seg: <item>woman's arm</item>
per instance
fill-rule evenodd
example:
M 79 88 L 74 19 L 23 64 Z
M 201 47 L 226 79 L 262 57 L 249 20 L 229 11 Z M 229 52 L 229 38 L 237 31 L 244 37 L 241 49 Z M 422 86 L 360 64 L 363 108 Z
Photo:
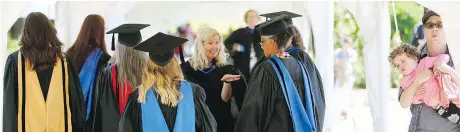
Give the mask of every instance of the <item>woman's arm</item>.
M 224 82 L 223 84 L 223 88 L 221 93 L 221 97 L 224 102 L 227 102 L 232 96 L 232 90 L 231 83 L 228 83 Z
M 224 75 L 221 79 L 221 81 L 224 81 L 223 86 L 221 93 L 221 97 L 224 102 L 227 102 L 232 96 L 232 91 L 231 82 L 239 80 L 241 75 L 235 75 L 228 74 Z
M 418 89 L 419 88 L 421 87 L 421 83 L 417 82 L 419 81 L 415 81 L 408 87 L 410 88 L 408 88 L 401 93 L 400 102 L 401 107 L 404 108 L 405 108 L 409 107 L 412 102 L 412 98 L 413 100 L 414 95 Z
M 401 107 L 406 108 L 412 103 L 412 99 L 415 93 L 419 90 L 423 83 L 430 79 L 433 75 L 433 73 L 431 70 L 427 69 L 422 69 L 424 70 L 421 70 L 412 84 L 405 90 L 401 93 L 400 102 Z

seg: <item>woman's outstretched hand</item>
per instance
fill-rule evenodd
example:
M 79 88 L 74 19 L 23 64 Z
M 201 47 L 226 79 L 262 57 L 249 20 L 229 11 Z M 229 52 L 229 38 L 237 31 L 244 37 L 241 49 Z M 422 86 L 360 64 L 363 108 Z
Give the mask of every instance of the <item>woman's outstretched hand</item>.
M 221 79 L 221 81 L 230 82 L 231 82 L 235 81 L 240 80 L 241 75 L 235 75 L 228 74 L 224 75 Z

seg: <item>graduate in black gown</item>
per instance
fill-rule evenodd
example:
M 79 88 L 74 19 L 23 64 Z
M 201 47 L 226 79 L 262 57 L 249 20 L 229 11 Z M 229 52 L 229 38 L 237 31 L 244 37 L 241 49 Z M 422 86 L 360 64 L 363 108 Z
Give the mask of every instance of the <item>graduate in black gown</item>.
M 179 132 L 216 132 L 216 123 L 214 118 L 205 103 L 206 96 L 204 90 L 200 86 L 190 82 L 185 81 L 178 61 L 174 56 L 173 49 L 188 40 L 160 33 L 157 34 L 143 42 L 135 46 L 134 49 L 148 52 L 150 60 L 148 61 L 143 74 L 141 85 L 134 91 L 130 95 L 128 99 L 128 103 L 124 113 L 120 121 L 119 132 L 151 132 L 155 131 L 164 132 L 170 131 Z
M 218 132 L 233 132 L 238 112 L 244 99 L 246 88 L 246 83 L 243 74 L 236 68 L 232 65 L 227 64 L 227 58 L 228 54 L 225 49 L 225 47 L 221 40 L 223 39 L 215 29 L 208 27 L 203 27 L 198 33 L 194 44 L 196 52 L 189 61 L 181 64 L 181 67 L 186 79 L 203 87 L 206 93 L 206 103 L 217 121 L 217 126 Z M 237 109 L 235 106 L 236 102 Z
M 94 110 L 93 106 L 94 104 L 96 81 L 100 71 L 106 66 L 110 56 L 107 52 L 104 37 L 105 36 L 104 19 L 99 15 L 92 14 L 87 16 L 84 21 L 82 25 L 81 29 L 76 41 L 69 49 L 66 53 L 71 59 L 72 64 L 75 66 L 75 70 L 79 73 L 79 77 L 86 108 L 86 120 L 85 131 L 92 131 L 93 123 L 94 122 L 93 118 L 88 118 L 93 116 L 92 114 Z
M 52 132 L 80 132 L 84 131 L 85 119 L 86 114 L 83 97 L 79 81 L 78 74 L 67 56 L 63 53 L 61 48 L 63 45 L 58 39 L 56 30 L 53 25 L 45 15 L 39 12 L 32 12 L 26 18 L 20 43 L 20 50 L 9 55 L 5 67 L 4 75 L 3 118 L 3 132 L 43 131 Z
M 253 43 L 253 37 L 255 25 L 259 23 L 260 19 L 257 12 L 254 10 L 250 10 L 245 13 L 245 21 L 248 25 L 248 27 L 242 28 L 239 29 L 230 34 L 230 35 L 224 42 L 225 45 L 230 54 L 233 59 L 234 63 L 234 66 L 240 70 L 246 78 L 250 78 L 250 68 L 251 52 L 251 48 L 254 48 L 256 58 L 259 58 L 263 56 L 263 52 L 259 44 L 257 43 Z
M 310 97 L 311 91 L 309 84 L 309 80 L 304 66 L 301 62 L 294 58 L 290 57 L 288 53 L 283 51 L 287 48 L 288 41 L 293 37 L 288 32 L 288 25 L 282 20 L 288 15 L 281 15 L 259 25 L 259 30 L 262 36 L 261 40 L 262 46 L 264 50 L 265 60 L 256 66 L 253 70 L 251 79 L 236 127 L 234 132 L 313 132 L 317 131 L 315 117 L 313 114 L 313 102 Z
M 300 17 L 303 15 L 296 14 L 291 12 L 283 11 L 278 12 L 270 13 L 260 15 L 268 18 L 272 18 L 284 14 L 288 16 L 284 20 L 289 27 L 289 33 L 293 35 L 292 41 L 288 42 L 288 48 L 284 51 L 289 53 L 289 55 L 295 58 L 303 63 L 306 68 L 310 81 L 310 86 L 312 91 L 311 96 L 313 100 L 313 105 L 315 109 L 314 114 L 316 118 L 316 123 L 318 131 L 321 132 L 323 127 L 325 111 L 325 99 L 323 86 L 321 77 L 319 72 L 316 66 L 308 53 L 304 51 L 306 47 L 301 43 L 303 42 L 299 30 L 293 24 L 292 18 Z
M 109 33 L 119 33 L 115 53 L 116 59 L 114 64 L 112 64 L 101 71 L 100 75 L 97 80 L 97 86 L 96 88 L 94 110 L 91 118 L 95 120 L 93 124 L 94 128 L 92 131 L 97 132 L 114 132 L 118 130 L 119 121 L 127 103 L 128 97 L 132 90 L 140 84 L 144 68 L 148 57 L 145 52 L 134 50 L 132 47 L 138 44 L 142 39 L 140 32 L 140 30 L 148 26 L 147 24 L 124 24 L 108 32 Z

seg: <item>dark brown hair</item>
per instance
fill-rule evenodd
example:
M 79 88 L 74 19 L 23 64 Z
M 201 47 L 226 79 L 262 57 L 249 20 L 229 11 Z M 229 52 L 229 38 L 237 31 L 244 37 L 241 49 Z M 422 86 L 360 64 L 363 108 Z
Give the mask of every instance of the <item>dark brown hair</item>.
M 77 71 L 80 71 L 91 51 L 98 47 L 102 49 L 104 55 L 108 55 L 106 48 L 105 40 L 104 35 L 105 37 L 105 26 L 104 28 L 105 23 L 103 18 L 100 15 L 92 14 L 86 17 L 83 23 L 80 31 L 78 37 L 74 43 L 69 49 L 67 53 L 75 67 Z
M 58 58 L 63 59 L 62 50 L 62 44 L 59 40 L 57 36 L 57 32 L 52 24 L 47 17 L 47 16 L 42 13 L 38 12 L 32 12 L 26 18 L 23 30 L 21 39 L 19 45 L 21 46 L 20 50 L 26 59 L 33 65 L 33 69 L 37 71 L 43 70 L 49 67 L 54 65 L 57 59 Z
M 295 26 L 291 25 L 290 27 L 289 25 L 289 31 L 292 36 L 293 34 L 292 41 L 293 42 L 291 42 L 293 46 L 296 46 L 303 50 L 305 50 L 305 47 L 302 42 L 303 42 L 303 40 L 301 36 L 300 32 Z
M 290 32 L 288 28 L 288 31 L 274 35 L 270 36 L 269 35 L 270 39 L 273 39 L 278 47 L 278 49 L 282 49 L 283 50 L 288 47 L 287 46 L 289 40 L 292 39 L 293 35 Z
M 420 60 L 420 53 L 415 46 L 408 44 L 402 44 L 402 45 L 393 50 L 390 54 L 388 60 L 389 58 L 390 63 L 393 64 L 393 61 L 395 57 L 399 55 L 404 54 L 408 57 L 411 58 L 418 60 Z

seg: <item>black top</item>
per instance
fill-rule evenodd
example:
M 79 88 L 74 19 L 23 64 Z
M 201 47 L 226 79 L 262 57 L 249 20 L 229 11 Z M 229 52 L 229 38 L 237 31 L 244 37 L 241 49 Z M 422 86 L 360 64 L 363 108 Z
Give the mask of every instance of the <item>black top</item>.
M 17 132 L 18 122 L 17 118 L 18 112 L 18 70 L 18 50 L 9 55 L 5 65 L 4 78 L 4 85 L 3 116 L 3 132 Z M 68 74 L 68 78 L 69 96 L 71 116 L 72 126 L 72 131 L 76 132 L 80 132 L 84 131 L 86 116 L 86 111 L 82 93 L 80 85 L 79 78 L 78 74 L 72 65 L 71 61 L 67 61 Z M 52 72 L 54 68 L 50 67 L 51 68 L 37 72 L 39 81 L 43 92 L 48 91 L 51 79 Z M 69 60 L 69 58 L 66 59 Z
M 191 66 L 189 61 L 181 64 L 181 67 L 186 79 L 186 80 L 197 84 L 204 88 L 207 97 L 206 103 L 214 116 L 217 122 L 218 132 L 233 132 L 235 121 L 234 121 L 241 106 L 244 99 L 245 94 L 246 90 L 246 81 L 243 75 L 240 80 L 232 83 L 232 95 L 235 99 L 235 102 L 227 101 L 229 102 L 224 102 L 221 97 L 222 87 L 223 89 L 223 83 L 220 79 L 226 74 L 239 75 L 243 74 L 236 68 L 231 65 L 227 65 L 222 67 L 217 67 L 211 71 L 211 68 L 202 70 L 194 70 Z M 232 107 L 232 103 L 235 103 L 238 108 Z M 232 115 L 233 112 L 236 115 Z M 210 72 L 206 74 L 208 71 Z
M 237 132 L 294 132 L 294 130 L 291 116 L 282 91 L 280 83 L 273 67 L 267 61 L 263 61 L 253 69 L 251 80 L 249 84 L 249 88 L 243 104 L 235 130 Z M 292 78 L 303 103 L 305 106 L 305 101 L 303 79 L 302 73 L 297 61 L 292 56 L 287 59 L 282 59 L 283 62 Z
M 216 122 L 214 118 L 205 103 L 206 97 L 203 89 L 198 85 L 192 83 L 192 87 L 194 96 L 195 110 L 195 130 L 198 132 L 216 132 Z M 142 116 L 141 105 L 138 101 L 139 93 L 136 89 L 130 95 L 128 99 L 128 103 L 124 113 L 119 123 L 119 127 L 118 132 L 143 132 L 142 121 Z M 164 116 L 164 118 L 169 129 L 171 131 L 173 130 L 177 112 L 177 107 L 170 107 L 160 103 L 160 108 Z
M 251 51 L 251 47 L 253 47 L 255 52 L 256 57 L 259 58 L 263 56 L 263 51 L 260 44 L 257 42 L 253 42 L 255 41 L 253 37 L 258 35 L 256 35 L 257 31 L 247 27 L 245 28 L 241 28 L 237 30 L 230 34 L 230 35 L 224 42 L 225 45 L 228 51 L 232 51 L 233 48 L 233 44 L 238 43 L 236 44 L 240 44 L 245 48 L 244 52 L 230 52 L 231 57 L 234 61 L 234 66 L 241 71 L 243 75 L 247 78 L 251 77 L 250 76 L 250 67 Z M 260 37 L 258 39 L 260 42 Z

